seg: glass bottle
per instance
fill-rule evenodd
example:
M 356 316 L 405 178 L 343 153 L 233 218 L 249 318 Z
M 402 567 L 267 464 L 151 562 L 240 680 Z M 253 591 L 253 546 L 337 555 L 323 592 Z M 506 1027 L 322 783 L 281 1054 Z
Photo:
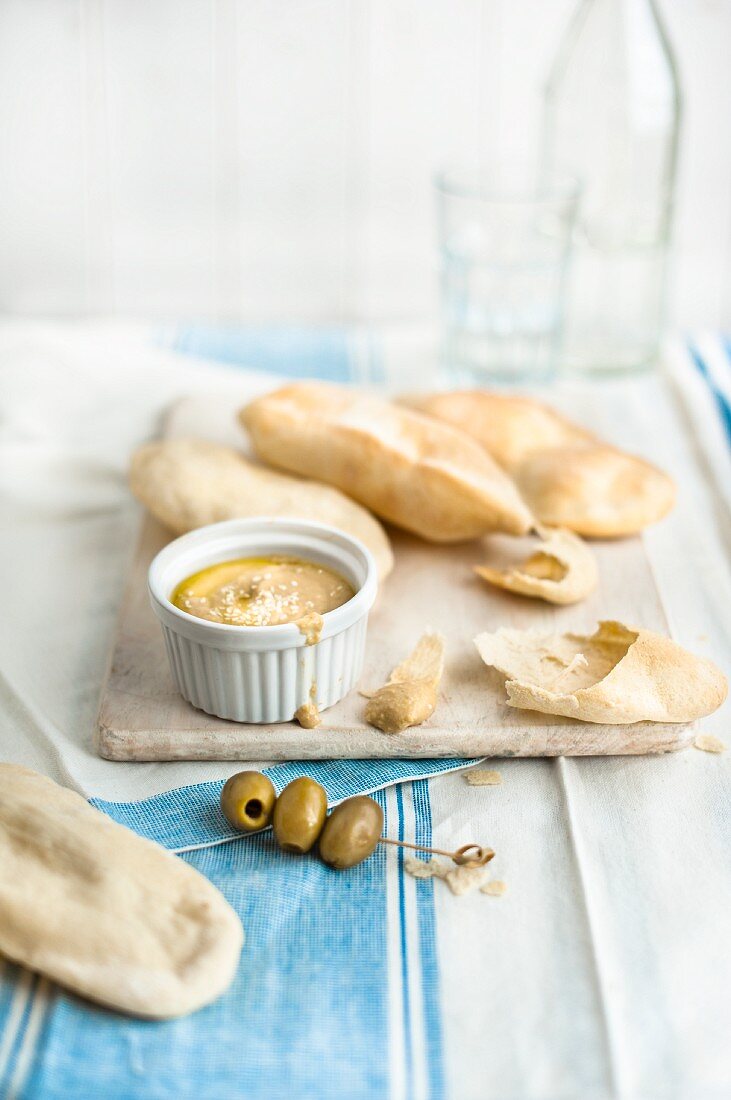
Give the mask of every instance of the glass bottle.
M 574 236 L 562 361 L 567 369 L 597 372 L 620 372 L 651 367 L 656 360 L 663 321 L 668 250 L 675 180 L 680 113 L 680 94 L 675 61 L 654 0 L 581 0 L 556 56 L 545 91 L 544 162 L 548 171 L 568 171 L 579 177 L 584 187 Z

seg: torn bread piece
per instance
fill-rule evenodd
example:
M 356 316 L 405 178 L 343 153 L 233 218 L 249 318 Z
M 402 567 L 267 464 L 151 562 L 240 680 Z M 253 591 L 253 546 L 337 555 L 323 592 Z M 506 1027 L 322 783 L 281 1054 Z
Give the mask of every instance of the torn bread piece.
M 492 531 L 524 535 L 532 526 L 534 520 L 510 478 L 476 441 L 458 429 L 365 392 L 330 384 L 312 382 L 290 385 L 259 398 L 241 410 L 238 416 L 249 432 L 257 454 L 272 465 L 312 477 L 335 486 L 383 518 L 432 542 L 452 542 L 474 538 Z
M 263 515 L 314 520 L 328 524 L 360 539 L 373 554 L 381 581 L 390 573 L 393 563 L 390 542 L 380 522 L 361 506 L 333 487 L 276 472 L 249 461 L 235 449 L 196 439 L 173 439 L 146 444 L 135 451 L 131 461 L 129 479 L 132 492 L 156 518 L 177 534 L 219 521 Z
M 506 677 L 507 705 L 596 723 L 627 724 L 643 721 L 668 722 L 689 722 L 715 711 L 726 698 L 728 685 L 725 677 L 711 661 L 694 656 L 669 638 L 640 628 L 634 630 L 616 621 L 602 621 L 593 635 L 559 634 L 504 629 L 480 635 L 474 640 L 482 660 Z
M 420 638 L 413 652 L 393 670 L 387 683 L 371 696 L 365 710 L 365 717 L 368 722 L 387 733 L 398 733 L 409 727 L 421 724 L 432 714 L 436 706 L 444 662 L 444 638 L 440 634 L 428 631 Z
M 595 589 L 598 578 L 597 566 L 593 554 L 587 545 L 575 534 L 569 530 L 545 527 L 538 525 L 536 530 L 541 543 L 536 551 L 520 564 L 511 568 L 497 569 L 487 566 L 475 566 L 475 572 L 490 584 L 520 594 L 542 599 L 555 604 L 570 604 L 582 600 Z
M 569 421 L 549 406 L 526 397 L 471 390 L 403 398 L 404 403 L 456 427 L 475 439 L 515 481 L 526 503 L 540 522 L 566 528 L 588 537 L 619 537 L 633 534 L 664 517 L 674 504 L 676 488 L 671 478 L 645 460 L 612 447 L 582 427 Z
M 590 445 L 577 445 L 538 452 L 525 461 L 515 475 L 517 486 L 537 517 L 546 524 L 568 528 L 586 537 L 621 537 L 633 534 L 664 517 L 672 509 L 675 499 L 675 485 L 670 477 L 646 461 L 605 444 L 595 443 Z
M 492 786 L 502 784 L 502 778 L 501 773 L 496 770 L 473 768 L 464 773 L 465 780 L 469 786 Z

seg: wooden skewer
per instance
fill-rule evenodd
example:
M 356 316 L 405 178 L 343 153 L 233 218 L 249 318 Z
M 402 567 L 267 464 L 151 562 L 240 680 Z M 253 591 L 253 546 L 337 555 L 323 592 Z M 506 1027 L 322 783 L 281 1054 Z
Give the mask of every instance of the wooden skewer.
M 411 849 L 444 856 L 453 860 L 457 865 L 475 867 L 484 865 L 494 858 L 495 852 L 489 848 L 484 848 L 475 844 L 467 844 L 453 852 L 415 844 L 408 842 L 382 837 L 379 842 Z

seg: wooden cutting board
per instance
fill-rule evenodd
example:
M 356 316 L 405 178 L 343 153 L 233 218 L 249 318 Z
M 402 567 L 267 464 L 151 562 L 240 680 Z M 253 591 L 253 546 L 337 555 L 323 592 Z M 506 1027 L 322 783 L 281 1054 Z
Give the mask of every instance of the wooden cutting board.
M 600 584 L 591 597 L 576 607 L 561 608 L 491 589 L 474 575 L 471 566 L 487 559 L 509 561 L 524 553 L 530 542 L 497 536 L 477 542 L 442 548 L 392 530 L 396 564 L 370 617 L 362 686 L 370 689 L 383 683 L 428 626 L 445 634 L 447 659 L 439 704 L 429 722 L 398 735 L 387 735 L 363 722 L 364 699 L 357 691 L 323 714 L 321 727 L 308 731 L 293 723 L 265 726 L 243 725 L 212 717 L 191 707 L 174 690 L 160 629 L 147 601 L 146 572 L 152 558 L 171 536 L 153 519 L 144 517 L 131 569 L 98 718 L 97 745 L 99 755 L 112 760 L 274 760 L 342 758 L 603 755 L 662 753 L 686 748 L 694 736 L 689 725 L 640 723 L 629 726 L 603 726 L 506 707 L 502 678 L 481 663 L 472 641 L 476 634 L 503 626 L 592 633 L 598 619 L 609 618 L 667 633 L 668 627 L 642 538 L 592 544 L 599 564 Z M 169 436 L 196 436 L 247 447 L 236 425 L 231 398 L 182 399 L 170 412 L 163 433 Z

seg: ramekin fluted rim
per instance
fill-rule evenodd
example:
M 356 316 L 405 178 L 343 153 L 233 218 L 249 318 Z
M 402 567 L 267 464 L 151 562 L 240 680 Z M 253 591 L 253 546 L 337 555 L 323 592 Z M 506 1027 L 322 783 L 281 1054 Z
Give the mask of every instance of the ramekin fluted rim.
M 360 540 L 332 526 L 315 521 L 269 516 L 228 520 L 198 528 L 171 541 L 154 558 L 148 571 L 148 591 L 156 616 L 171 629 L 197 642 L 231 650 L 237 649 L 274 650 L 304 646 L 307 640 L 295 623 L 266 626 L 241 626 L 215 622 L 194 616 L 174 606 L 169 598 L 176 584 L 199 569 L 230 557 L 263 556 L 269 553 L 286 552 L 312 560 L 312 553 L 331 558 L 333 566 L 344 574 L 356 588 L 354 596 L 341 606 L 323 614 L 322 639 L 338 634 L 367 613 L 374 603 L 378 588 L 377 569 L 372 554 Z M 246 546 L 246 539 L 258 542 L 256 552 Z M 285 552 L 275 544 L 283 540 L 289 544 Z M 235 546 L 238 539 L 242 539 L 242 551 L 237 553 Z M 360 570 L 361 577 L 354 576 L 356 563 Z

